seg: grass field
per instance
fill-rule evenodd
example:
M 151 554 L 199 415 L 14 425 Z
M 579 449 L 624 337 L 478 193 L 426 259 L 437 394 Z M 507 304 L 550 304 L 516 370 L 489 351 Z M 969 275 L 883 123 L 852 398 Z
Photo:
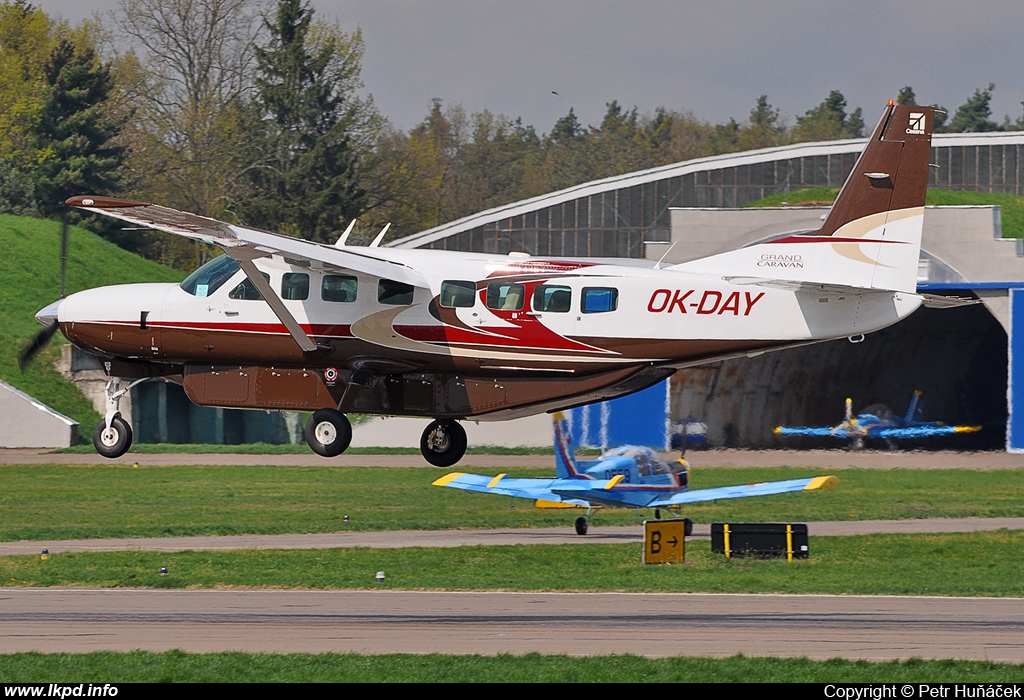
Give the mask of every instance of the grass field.
M 77 421 L 83 426 L 82 435 L 90 440 L 92 428 L 100 417 L 77 388 L 58 374 L 51 364 L 59 355 L 59 345 L 65 342 L 58 334 L 23 374 L 17 366 L 17 357 L 25 342 L 33 337 L 41 328 L 34 318 L 35 313 L 60 296 L 60 227 L 58 222 L 0 214 L 0 247 L 5 252 L 0 258 L 0 277 L 4 282 L 0 296 L 0 378 Z M 97 236 L 82 229 L 71 227 L 69 234 L 67 278 L 67 293 L 104 285 L 145 281 L 168 282 L 183 279 L 182 273 L 136 256 Z
M 709 540 L 688 540 L 684 565 L 648 566 L 641 564 L 641 544 L 531 545 L 444 548 L 291 550 L 259 550 L 169 553 L 134 551 L 53 554 L 46 562 L 39 555 L 0 557 L 0 579 L 4 586 L 66 586 L 178 588 L 259 587 L 323 589 L 376 588 L 453 590 L 696 592 L 735 593 L 789 593 L 1024 597 L 1024 559 L 1016 555 L 1024 546 L 1024 531 L 913 535 L 878 535 L 812 538 L 808 561 L 726 559 L 711 552 Z M 387 573 L 383 585 L 374 581 L 376 571 Z
M 294 654 L 282 655 L 233 653 L 195 654 L 179 652 L 153 653 L 137 651 L 132 653 L 52 654 L 26 654 L 0 655 L 0 678 L 9 683 L 48 683 L 58 678 L 65 683 L 184 682 L 265 682 L 288 683 L 311 682 L 508 682 L 753 683 L 872 683 L 883 682 L 933 683 L 937 682 L 1024 683 L 1024 666 L 975 661 L 914 661 L 873 663 L 861 661 L 732 657 L 727 659 L 689 658 L 651 659 L 629 655 L 582 658 L 534 655 L 469 656 L 421 655 Z
M 65 465 L 0 466 L 0 509 L 0 541 L 112 537 L 153 537 L 179 535 L 264 534 L 368 530 L 570 526 L 578 511 L 535 509 L 529 501 L 430 486 L 446 471 L 426 468 L 224 466 L 133 467 L 121 464 Z M 681 513 L 700 523 L 729 518 L 738 521 L 792 521 L 1024 516 L 1024 472 L 1016 470 L 971 471 L 955 470 L 846 470 L 834 471 L 841 481 L 836 488 L 821 491 L 694 504 Z M 797 468 L 715 469 L 693 472 L 693 489 L 820 475 L 824 470 Z M 635 510 L 605 508 L 594 517 L 593 525 L 638 523 Z M 546 476 L 551 469 L 508 469 L 511 476 Z M 479 469 L 480 473 L 495 474 L 496 469 Z

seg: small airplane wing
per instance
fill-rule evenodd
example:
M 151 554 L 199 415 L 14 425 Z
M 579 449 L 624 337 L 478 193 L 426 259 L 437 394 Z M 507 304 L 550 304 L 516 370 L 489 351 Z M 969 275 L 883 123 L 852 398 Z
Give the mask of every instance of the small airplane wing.
M 525 478 L 507 478 L 505 474 L 500 474 L 494 477 L 482 475 L 452 472 L 434 481 L 432 485 L 449 487 L 463 490 L 502 495 L 533 500 L 541 500 L 587 506 L 589 502 L 582 499 L 559 494 L 554 489 L 584 482 L 589 490 L 603 488 L 613 481 L 565 479 Z
M 883 428 L 869 431 L 868 436 L 873 437 L 900 439 L 909 439 L 951 434 L 975 432 L 981 430 L 981 426 L 959 426 L 937 425 L 918 425 L 914 426 Z
M 373 248 L 337 247 L 243 227 L 157 205 L 117 198 L 85 195 L 72 197 L 65 201 L 67 205 L 117 218 L 142 227 L 155 229 L 222 247 L 235 260 L 249 260 L 275 255 L 309 265 L 314 268 L 359 272 L 424 288 L 429 288 L 425 278 L 413 268 L 372 253 Z
M 838 484 L 838 478 L 833 476 L 823 476 L 812 478 L 742 485 L 678 492 L 650 502 L 646 507 L 662 507 L 670 505 L 779 494 L 783 493 L 816 490 L 833 487 Z
M 850 436 L 844 428 L 828 427 L 791 427 L 779 426 L 773 429 L 774 434 L 782 437 L 797 436 L 804 436 L 827 437 L 846 438 Z M 857 435 L 862 435 L 862 433 L 857 433 Z

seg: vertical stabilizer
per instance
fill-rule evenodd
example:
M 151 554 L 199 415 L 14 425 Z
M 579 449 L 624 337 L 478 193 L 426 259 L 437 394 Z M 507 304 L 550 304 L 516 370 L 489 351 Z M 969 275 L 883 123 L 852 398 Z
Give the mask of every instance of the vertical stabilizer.
M 905 421 L 908 425 L 914 422 L 920 421 L 923 414 L 923 407 L 921 398 L 922 393 L 919 389 L 914 392 L 906 414 Z
M 890 103 L 840 192 L 822 227 L 814 232 L 785 236 L 775 240 L 674 267 L 682 270 L 740 278 L 748 275 L 773 280 L 915 293 L 934 116 L 934 108 Z
M 557 478 L 574 478 L 579 476 L 576 466 L 576 460 L 567 421 L 561 412 L 552 413 L 554 432 L 554 445 L 556 474 Z

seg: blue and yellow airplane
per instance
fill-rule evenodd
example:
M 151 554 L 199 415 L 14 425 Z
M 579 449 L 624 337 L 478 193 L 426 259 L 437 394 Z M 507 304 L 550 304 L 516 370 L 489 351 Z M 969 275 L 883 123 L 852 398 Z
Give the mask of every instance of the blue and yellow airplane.
M 854 416 L 852 409 L 852 399 L 846 398 L 844 422 L 832 427 L 776 427 L 773 432 L 780 437 L 802 436 L 829 437 L 852 440 L 855 448 L 864 447 L 864 438 L 880 438 L 886 440 L 892 448 L 895 440 L 920 438 L 980 431 L 982 426 L 948 425 L 938 421 L 922 421 L 923 404 L 921 390 L 916 390 L 912 397 L 905 417 L 901 419 L 886 406 L 879 404 L 873 404 Z
M 587 508 L 587 514 L 577 518 L 574 525 L 578 535 L 587 534 L 589 517 L 597 506 L 655 508 L 655 518 L 660 517 L 660 509 L 690 503 L 822 489 L 836 486 L 837 477 L 829 476 L 704 489 L 689 491 L 689 466 L 685 459 L 667 462 L 650 448 L 639 446 L 624 446 L 607 452 L 597 460 L 583 461 L 576 460 L 565 418 L 560 412 L 553 415 L 556 476 L 552 478 L 510 478 L 505 474 L 491 476 L 452 472 L 436 480 L 432 485 L 535 500 L 537 508 Z M 687 521 L 687 535 L 691 528 Z

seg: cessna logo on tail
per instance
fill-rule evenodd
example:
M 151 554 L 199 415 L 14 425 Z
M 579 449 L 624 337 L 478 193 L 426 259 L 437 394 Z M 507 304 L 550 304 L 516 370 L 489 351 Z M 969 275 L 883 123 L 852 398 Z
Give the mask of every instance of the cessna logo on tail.
M 919 113 L 911 112 L 909 115 L 909 125 L 905 132 L 908 134 L 925 134 L 925 113 Z

